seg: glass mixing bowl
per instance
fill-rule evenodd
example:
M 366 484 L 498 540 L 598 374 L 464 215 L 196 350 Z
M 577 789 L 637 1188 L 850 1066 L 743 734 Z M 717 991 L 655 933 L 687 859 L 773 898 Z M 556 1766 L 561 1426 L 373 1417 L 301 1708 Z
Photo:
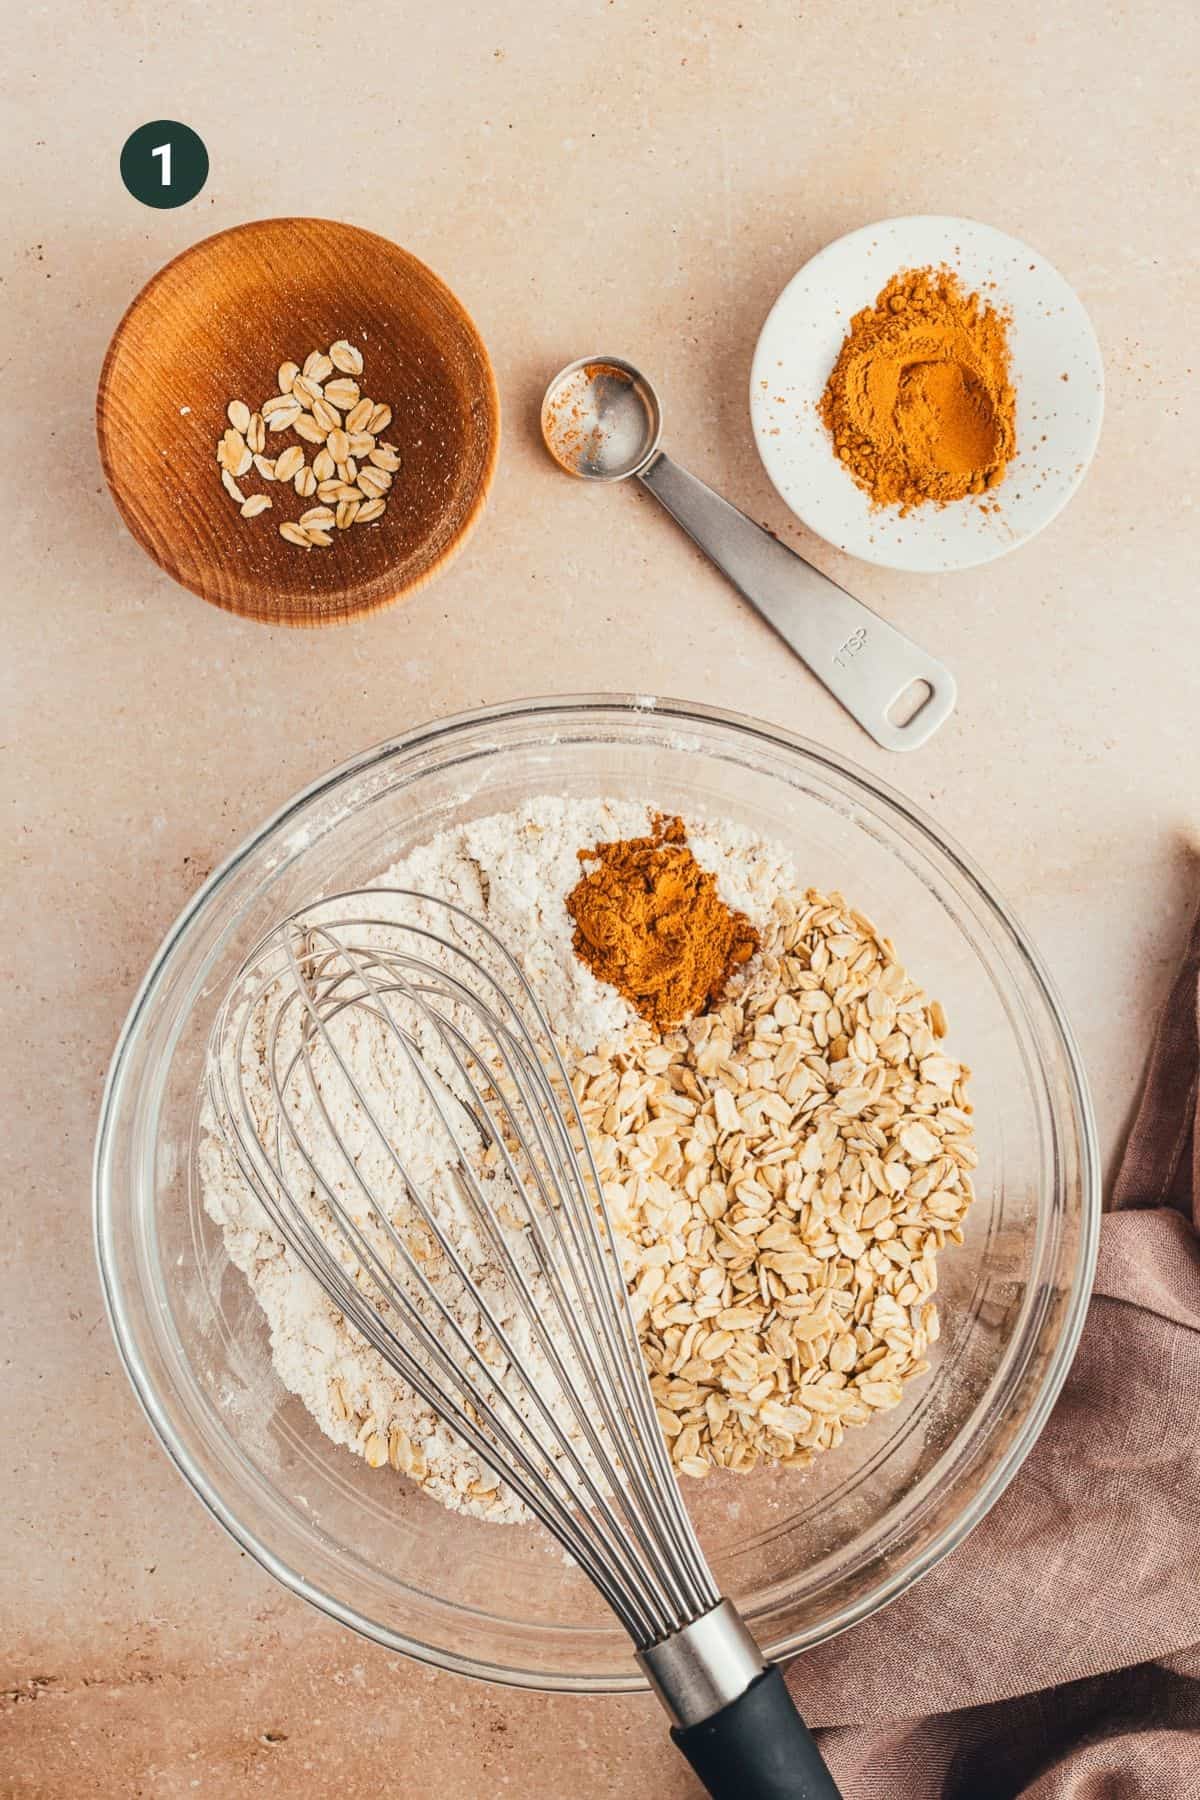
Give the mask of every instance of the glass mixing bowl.
M 207 881 L 167 937 L 136 999 L 117 1048 L 104 1100 L 96 1163 L 97 1247 L 110 1317 L 131 1381 L 168 1453 L 214 1515 L 273 1575 L 332 1615 L 385 1645 L 453 1670 L 537 1688 L 611 1691 L 641 1686 L 625 1637 L 586 1582 L 536 1528 L 500 1527 L 451 1514 L 387 1469 L 377 1471 L 327 1440 L 273 1373 L 264 1319 L 201 1205 L 196 1153 L 203 1061 L 212 1015 L 249 945 L 280 916 L 322 892 L 370 880 L 415 845 L 457 821 L 515 807 L 539 794 L 636 797 L 670 813 L 724 815 L 786 845 L 807 883 L 841 890 L 893 937 L 908 968 L 947 1008 L 951 1049 L 973 1065 L 981 1163 L 964 1245 L 940 1259 L 942 1332 L 929 1376 L 909 1385 L 904 1402 L 805 1470 L 716 1475 L 684 1487 L 716 1575 L 772 1656 L 809 1647 L 871 1613 L 912 1583 L 970 1531 L 1012 1477 L 1039 1432 L 1068 1369 L 1088 1300 L 1099 1217 L 1097 1153 L 1080 1057 L 1038 957 L 980 872 L 906 802 L 823 750 L 774 728 L 706 708 L 638 697 L 599 696 L 512 704 L 440 722 L 379 746 L 318 781 L 268 822 Z

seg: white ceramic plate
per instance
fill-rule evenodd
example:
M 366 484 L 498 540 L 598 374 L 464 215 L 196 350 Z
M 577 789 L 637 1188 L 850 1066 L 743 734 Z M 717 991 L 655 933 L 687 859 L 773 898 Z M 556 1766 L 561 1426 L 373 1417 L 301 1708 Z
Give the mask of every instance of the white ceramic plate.
M 806 525 L 835 546 L 864 560 L 903 570 L 933 572 L 964 568 L 991 560 L 1029 540 L 1059 512 L 1083 479 L 1098 440 L 1103 408 L 1103 367 L 1095 333 L 1078 297 L 1054 267 L 1023 243 L 986 225 L 952 217 L 914 216 L 869 225 L 836 241 L 803 267 L 777 299 L 759 337 L 751 375 L 751 415 L 760 455 L 779 494 Z M 1017 453 L 1003 482 L 987 500 L 999 502 L 999 511 L 983 511 L 976 500 L 920 507 L 901 518 L 899 508 L 876 509 L 835 457 L 816 409 L 854 313 L 871 303 L 897 270 L 943 265 L 950 266 L 969 289 L 986 289 L 989 300 L 1011 313 L 1010 345 L 1017 402 Z

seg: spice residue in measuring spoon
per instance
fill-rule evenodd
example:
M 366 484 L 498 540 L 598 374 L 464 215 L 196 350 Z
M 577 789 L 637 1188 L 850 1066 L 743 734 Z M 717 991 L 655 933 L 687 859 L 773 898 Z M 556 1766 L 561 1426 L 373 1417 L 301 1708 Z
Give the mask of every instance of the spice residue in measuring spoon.
M 641 1017 L 660 1030 L 670 1029 L 709 1005 L 719 1003 L 731 975 L 757 951 L 760 936 L 749 920 L 722 901 L 713 876 L 702 868 L 689 849 L 683 820 L 658 816 L 651 836 L 601 843 L 578 854 L 587 871 L 565 900 L 575 926 L 574 951 L 598 979 L 614 986 Z
M 838 458 L 877 506 L 899 505 L 903 511 L 931 502 L 939 505 L 992 491 L 1002 480 L 1016 449 L 1014 388 L 1011 384 L 1007 318 L 977 293 L 968 293 L 950 269 L 925 269 L 895 274 L 869 307 L 855 314 L 819 407 Z
M 614 401 L 625 401 L 634 379 L 625 369 L 607 362 L 589 362 L 576 369 L 548 396 L 542 411 L 543 438 L 553 457 L 568 473 L 590 475 L 603 474 L 604 452 L 619 466 L 634 461 L 641 442 L 639 416 L 634 437 L 629 438 L 629 412 Z

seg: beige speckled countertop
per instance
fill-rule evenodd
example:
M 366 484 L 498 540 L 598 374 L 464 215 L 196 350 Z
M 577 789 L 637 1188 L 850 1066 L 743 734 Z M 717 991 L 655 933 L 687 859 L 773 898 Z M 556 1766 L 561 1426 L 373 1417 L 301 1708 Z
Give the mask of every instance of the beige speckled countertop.
M 6 964 L 3 1297 L 4 1556 L 0 1558 L 0 1789 L 23 1800 L 57 1797 L 412 1796 L 684 1796 L 692 1791 L 648 1698 L 592 1703 L 491 1691 L 384 1655 L 286 1595 L 210 1523 L 155 1445 L 123 1379 L 101 1310 L 89 1229 L 89 1157 L 103 1070 L 135 984 L 176 909 L 232 844 L 290 792 L 354 750 L 431 716 L 521 694 L 634 685 L 751 711 L 828 742 L 913 796 L 982 860 L 1042 945 L 1082 1038 L 1107 1153 L 1117 1144 L 1198 874 L 1200 633 L 1196 610 L 1194 281 L 1196 12 L 1185 0 L 1144 9 L 1074 0 L 930 0 L 824 9 L 745 0 L 712 24 L 681 0 L 514 0 L 513 5 L 184 7 L 50 3 L 9 39 L 4 141 L 9 194 L 3 260 L 5 403 L 4 755 Z M 471 307 L 495 356 L 507 434 L 490 513 L 459 563 L 405 607 L 328 635 L 293 634 L 237 622 L 169 584 L 126 536 L 103 489 L 91 430 L 93 386 L 110 329 L 146 276 L 195 237 L 246 217 L 301 211 L 343 217 L 398 239 L 433 264 Z M 1110 399 L 1098 460 L 1078 499 L 1035 543 L 993 566 L 946 578 L 901 576 L 839 560 L 792 522 L 759 467 L 747 424 L 747 372 L 756 329 L 785 278 L 824 241 L 873 218 L 919 210 L 965 213 L 1030 240 L 1077 285 L 1104 345 Z M 646 499 L 566 482 L 536 443 L 536 403 L 548 371 L 596 346 L 628 354 L 660 377 L 677 455 L 944 657 L 960 677 L 960 711 L 926 751 L 894 760 L 867 741 Z M 213 154 L 207 190 L 179 212 L 148 212 L 120 187 L 116 156 L 128 130 L 163 113 L 194 124 Z

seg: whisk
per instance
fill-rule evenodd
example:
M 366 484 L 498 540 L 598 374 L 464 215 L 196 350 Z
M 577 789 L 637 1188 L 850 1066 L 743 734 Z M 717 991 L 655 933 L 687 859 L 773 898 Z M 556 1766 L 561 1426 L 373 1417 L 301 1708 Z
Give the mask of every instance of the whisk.
M 632 1639 L 637 1660 L 672 1720 L 671 1735 L 711 1794 L 749 1800 L 836 1800 L 837 1789 L 775 1666 L 768 1666 L 733 1604 L 720 1595 L 681 1497 L 658 1420 L 621 1271 L 620 1246 L 568 1075 L 550 1023 L 523 971 L 491 929 L 458 905 L 405 889 L 346 892 L 293 912 L 257 943 L 218 1013 L 209 1054 L 209 1100 L 226 1144 L 268 1218 L 349 1324 L 552 1534 L 599 1591 Z

